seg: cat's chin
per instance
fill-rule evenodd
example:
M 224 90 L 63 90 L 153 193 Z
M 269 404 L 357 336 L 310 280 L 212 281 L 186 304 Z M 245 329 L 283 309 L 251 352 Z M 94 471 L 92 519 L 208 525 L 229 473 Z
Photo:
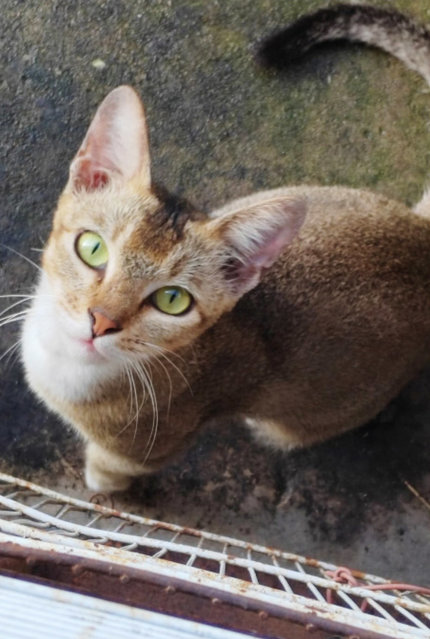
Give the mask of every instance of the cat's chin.
M 22 358 L 28 382 L 35 392 L 46 400 L 49 405 L 54 397 L 62 401 L 79 401 L 92 395 L 103 382 L 116 377 L 123 366 L 114 344 L 114 336 L 105 336 L 103 344 L 91 339 L 88 328 L 69 318 L 56 304 L 50 291 L 46 276 L 43 275 L 34 302 L 24 324 L 22 336 Z

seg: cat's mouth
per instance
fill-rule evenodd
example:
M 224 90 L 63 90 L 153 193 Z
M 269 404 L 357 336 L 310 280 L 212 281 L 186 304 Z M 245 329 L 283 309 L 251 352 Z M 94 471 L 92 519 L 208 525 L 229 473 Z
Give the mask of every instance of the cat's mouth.
M 107 356 L 100 347 L 97 347 L 98 341 L 97 339 L 89 338 L 78 338 L 74 340 L 79 344 L 83 351 L 83 352 L 90 360 L 95 362 L 104 360 L 105 362 L 108 358 Z
M 85 348 L 86 352 L 98 352 L 95 346 L 94 341 L 92 338 L 87 339 L 83 338 L 78 338 L 78 342 Z

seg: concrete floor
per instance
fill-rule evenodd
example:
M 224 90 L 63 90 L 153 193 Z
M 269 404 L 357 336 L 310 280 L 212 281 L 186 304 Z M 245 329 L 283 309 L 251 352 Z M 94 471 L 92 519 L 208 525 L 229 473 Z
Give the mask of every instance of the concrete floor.
M 205 209 L 259 189 L 297 183 L 340 184 L 370 188 L 411 204 L 419 198 L 430 169 L 430 96 L 422 81 L 385 55 L 357 47 L 329 47 L 279 78 L 256 69 L 252 59 L 252 45 L 262 36 L 299 15 L 324 3 L 319 0 L 176 0 L 92 0 L 47 0 L 37 3 L 3 0 L 0 28 L 2 63 L 0 74 L 0 180 L 1 184 L 0 241 L 36 261 L 50 228 L 50 216 L 67 175 L 68 165 L 84 134 L 94 108 L 111 87 L 124 83 L 133 84 L 144 97 L 150 126 L 155 177 L 173 191 L 185 194 Z M 237 423 L 219 424 L 204 432 L 185 458 L 172 467 L 136 483 L 130 493 L 115 497 L 116 506 L 155 517 L 243 538 L 389 577 L 430 584 L 430 508 L 410 490 L 415 488 L 425 501 L 430 502 L 430 373 L 422 373 L 374 423 L 318 447 L 285 455 L 260 449 Z M 87 498 L 82 479 L 82 453 L 79 439 L 39 405 L 26 388 L 19 363 L 0 361 L 0 469 Z M 36 271 L 13 253 L 0 248 L 0 295 L 30 290 Z M 369 3 L 396 7 L 430 22 L 427 0 L 394 0 Z M 0 329 L 0 354 L 18 338 L 15 326 Z

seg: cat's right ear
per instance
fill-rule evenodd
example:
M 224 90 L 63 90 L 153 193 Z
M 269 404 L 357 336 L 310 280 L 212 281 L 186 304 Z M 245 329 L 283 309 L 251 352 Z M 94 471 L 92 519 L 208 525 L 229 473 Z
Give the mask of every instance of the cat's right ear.
M 136 92 L 130 86 L 120 86 L 109 93 L 97 110 L 82 144 L 70 167 L 70 176 L 67 188 L 71 190 L 95 191 L 102 188 L 113 179 L 125 182 L 137 178 L 141 187 L 149 189 L 151 185 L 149 143 L 145 116 L 142 103 Z
M 307 205 L 305 199 L 288 197 L 277 193 L 267 193 L 266 197 L 244 198 L 214 213 L 208 227 L 216 234 L 218 247 L 224 247 L 224 271 L 226 279 L 234 295 L 238 297 L 255 287 L 259 282 L 263 274 L 278 258 L 282 252 L 297 236 L 306 217 Z

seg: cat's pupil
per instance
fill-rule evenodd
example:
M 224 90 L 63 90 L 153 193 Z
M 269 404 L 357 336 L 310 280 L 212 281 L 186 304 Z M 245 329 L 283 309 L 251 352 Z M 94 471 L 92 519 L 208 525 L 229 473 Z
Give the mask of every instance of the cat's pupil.
M 91 252 L 91 253 L 93 256 L 95 252 L 96 254 L 96 252 L 100 247 L 100 242 L 97 242 L 94 246 L 94 247 Z
M 172 291 L 172 294 L 171 292 L 169 303 L 172 304 L 178 296 L 178 292 L 176 291 Z

